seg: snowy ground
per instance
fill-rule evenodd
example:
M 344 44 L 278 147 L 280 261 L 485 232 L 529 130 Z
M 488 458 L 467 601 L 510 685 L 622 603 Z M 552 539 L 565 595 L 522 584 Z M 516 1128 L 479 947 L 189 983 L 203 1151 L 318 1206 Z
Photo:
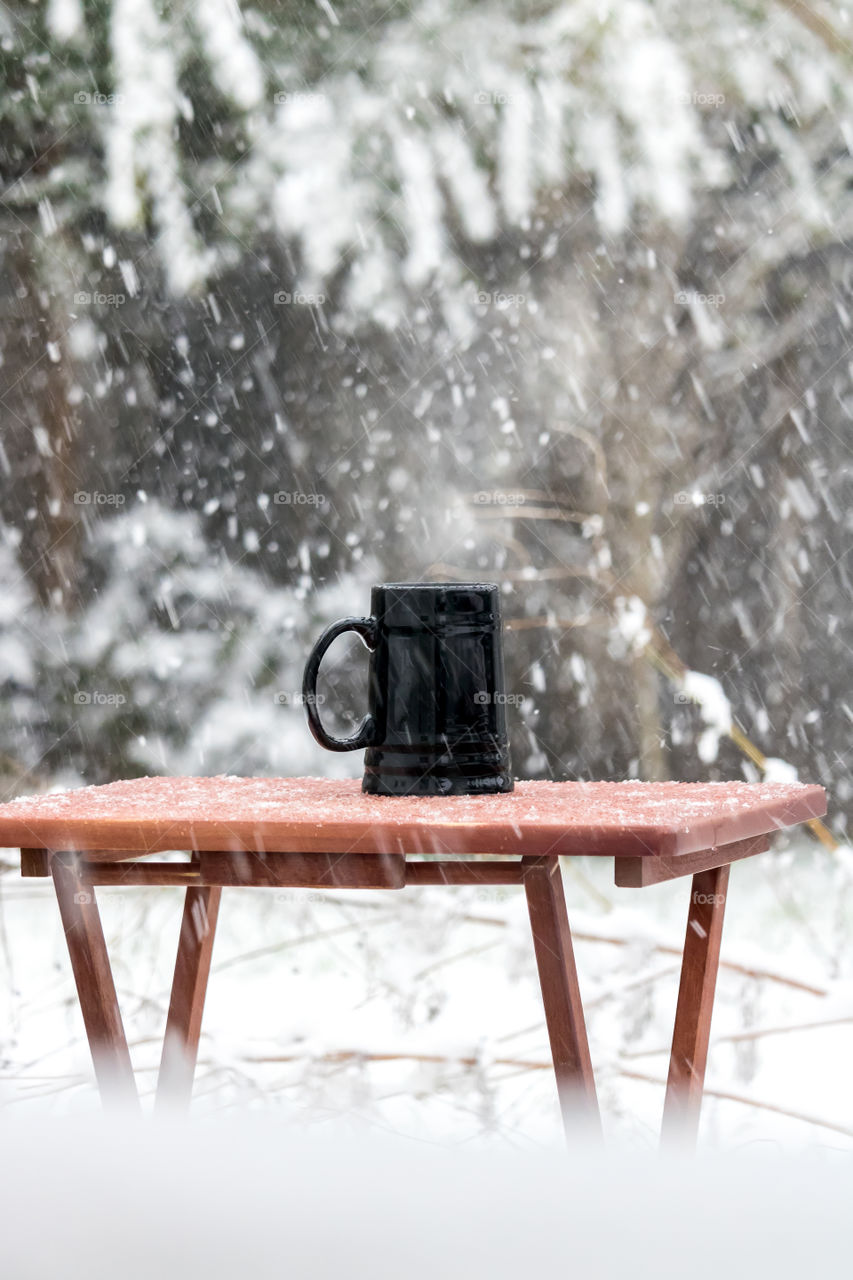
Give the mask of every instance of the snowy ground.
M 717 1280 L 723 1275 L 800 1279 L 849 1275 L 849 1209 L 853 1180 L 849 1162 L 820 1152 L 795 1159 L 764 1149 L 682 1165 L 634 1154 L 604 1159 L 585 1150 L 573 1160 L 560 1153 L 454 1151 L 331 1134 L 299 1136 L 290 1127 L 268 1119 L 182 1128 L 110 1126 L 93 1118 L 49 1124 L 5 1125 L 4 1160 L 13 1171 L 0 1202 L 4 1273 L 11 1280 L 41 1280 L 54 1276 L 96 1280 L 204 1277 L 208 1280 L 367 1277 L 371 1280 L 501 1279 L 566 1273 L 593 1280 L 626 1276 Z
M 221 1113 L 261 1109 L 297 1129 L 391 1133 L 418 1144 L 560 1149 L 559 1121 L 525 905 L 518 889 L 441 889 L 381 893 L 230 890 L 223 895 L 193 1109 L 203 1124 Z M 703 1121 L 703 1145 L 728 1151 L 749 1144 L 853 1150 L 853 1101 L 848 1068 L 853 1056 L 853 989 L 850 984 L 853 899 L 846 865 L 801 836 L 793 846 L 733 867 Z M 615 890 L 611 863 L 589 859 L 564 863 L 566 887 L 605 1127 L 618 1146 L 652 1150 L 659 1123 L 677 985 L 677 968 L 689 889 L 687 881 L 643 890 Z M 6 1118 L 91 1114 L 98 1106 L 63 936 L 49 883 L 20 880 L 12 868 L 1 877 L 2 1098 Z M 146 1099 L 153 1089 L 180 916 L 180 890 L 100 889 L 99 898 L 138 1079 Z

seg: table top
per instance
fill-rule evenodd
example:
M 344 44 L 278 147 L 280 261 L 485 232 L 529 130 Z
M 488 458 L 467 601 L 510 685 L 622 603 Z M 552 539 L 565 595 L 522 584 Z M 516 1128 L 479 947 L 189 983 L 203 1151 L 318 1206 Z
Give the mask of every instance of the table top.
M 17 799 L 0 807 L 0 847 L 88 851 L 94 859 L 107 860 L 168 850 L 414 854 L 666 855 L 695 852 L 774 831 L 826 813 L 825 792 L 821 786 L 793 783 L 567 782 L 519 781 L 512 793 L 488 796 L 380 797 L 363 795 L 359 781 L 310 778 L 248 778 L 220 777 L 143 778 Z

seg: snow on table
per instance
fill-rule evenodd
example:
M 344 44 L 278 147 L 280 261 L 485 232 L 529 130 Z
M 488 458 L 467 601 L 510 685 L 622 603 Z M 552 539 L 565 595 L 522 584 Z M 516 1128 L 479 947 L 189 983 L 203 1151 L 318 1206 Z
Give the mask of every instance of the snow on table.
M 208 777 L 151 777 L 17 799 L 0 807 L 0 846 L 86 850 L 101 856 L 172 850 L 367 853 L 668 855 L 693 852 L 774 831 L 826 813 L 824 788 L 800 783 L 561 782 L 520 781 L 512 793 L 486 796 L 382 797 L 364 795 L 356 779 Z

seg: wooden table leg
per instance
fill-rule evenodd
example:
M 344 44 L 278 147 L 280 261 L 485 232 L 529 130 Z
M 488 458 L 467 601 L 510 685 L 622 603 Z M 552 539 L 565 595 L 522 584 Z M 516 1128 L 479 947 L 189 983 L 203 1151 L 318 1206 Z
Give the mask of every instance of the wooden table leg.
M 186 1109 L 190 1103 L 199 1043 L 203 1011 L 222 889 L 217 887 L 189 887 L 186 893 L 166 1030 L 157 1087 L 156 1110 Z
M 725 866 L 693 875 L 690 902 L 663 1118 L 662 1141 L 668 1145 L 695 1147 L 700 1115 L 730 866 Z
M 581 1131 L 600 1137 L 600 1118 L 560 868 L 558 857 L 522 858 L 524 881 L 548 1031 L 566 1135 L 570 1142 Z
M 51 870 L 80 1004 L 103 1104 L 138 1107 L 139 1103 L 128 1049 L 94 890 L 78 877 L 73 859 L 64 860 L 61 855 L 51 858 Z

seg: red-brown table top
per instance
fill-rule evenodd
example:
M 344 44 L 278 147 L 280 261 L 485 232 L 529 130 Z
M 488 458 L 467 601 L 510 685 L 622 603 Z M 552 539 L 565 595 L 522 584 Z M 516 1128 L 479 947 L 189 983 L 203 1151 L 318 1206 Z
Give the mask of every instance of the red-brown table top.
M 359 780 L 218 777 L 145 778 L 20 798 L 0 806 L 0 847 L 87 851 L 100 859 L 169 850 L 429 854 L 668 855 L 695 852 L 774 831 L 826 813 L 825 793 L 821 786 L 793 783 L 568 782 L 520 781 L 512 793 L 493 796 L 377 797 L 362 795 Z

